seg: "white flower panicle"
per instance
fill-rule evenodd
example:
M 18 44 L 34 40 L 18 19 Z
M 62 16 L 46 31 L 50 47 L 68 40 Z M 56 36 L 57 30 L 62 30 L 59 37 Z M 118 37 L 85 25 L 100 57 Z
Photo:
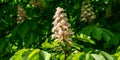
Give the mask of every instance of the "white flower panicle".
M 90 3 L 89 1 L 83 1 L 82 5 L 81 14 L 81 21 L 90 22 L 94 19 L 96 18 L 96 16 L 93 10 L 93 8 Z
M 22 6 L 20 5 L 18 5 L 18 9 L 16 10 L 18 10 L 17 15 L 17 23 L 21 23 L 24 22 L 24 21 L 26 17 L 26 13 Z
M 64 13 L 64 9 L 59 7 L 57 7 L 56 10 L 55 14 L 53 18 L 54 20 L 52 24 L 55 26 L 52 28 L 52 32 L 55 34 L 52 34 L 52 38 L 55 39 L 61 40 L 59 41 L 62 43 L 66 41 L 69 45 L 70 44 L 71 46 L 72 42 L 72 39 L 70 37 L 72 33 L 72 30 L 70 28 L 71 26 L 68 22 L 67 15 L 68 14 Z

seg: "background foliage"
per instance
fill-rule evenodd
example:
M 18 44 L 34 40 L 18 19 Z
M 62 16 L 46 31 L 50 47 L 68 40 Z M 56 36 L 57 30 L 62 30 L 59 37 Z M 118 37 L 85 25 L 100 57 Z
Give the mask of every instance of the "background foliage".
M 70 23 L 72 27 L 71 27 L 74 33 L 74 35 L 72 35 L 73 43 L 73 44 L 72 48 L 68 48 L 69 50 L 69 55 L 67 58 L 67 60 L 95 60 L 115 60 L 120 59 L 120 52 L 119 54 L 120 48 L 120 4 L 119 6 L 120 2 L 119 0 L 90 0 L 90 2 L 94 9 L 96 15 L 96 19 L 92 20 L 92 22 L 90 23 L 84 22 L 80 19 L 82 3 L 85 0 L 0 0 L 0 60 L 7 60 L 11 59 L 12 60 L 16 60 L 16 57 L 19 57 L 19 59 L 27 60 L 25 59 L 32 60 L 56 60 L 61 59 L 59 60 L 64 60 L 64 54 L 61 47 L 57 45 L 59 41 L 55 41 L 51 40 L 51 31 L 53 19 L 53 16 L 55 12 L 56 7 L 59 7 L 57 6 L 64 8 Z M 27 16 L 24 21 L 23 23 L 17 23 L 17 11 L 18 5 L 21 5 L 25 11 Z

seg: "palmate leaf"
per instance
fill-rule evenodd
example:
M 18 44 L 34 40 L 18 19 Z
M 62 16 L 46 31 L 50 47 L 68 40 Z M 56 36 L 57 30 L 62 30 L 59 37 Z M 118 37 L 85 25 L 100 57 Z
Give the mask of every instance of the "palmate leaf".
M 103 30 L 99 27 L 95 25 L 91 25 L 93 26 L 88 26 L 82 29 L 81 32 L 82 33 L 86 35 L 90 35 L 94 38 L 98 40 L 100 40 L 102 37 Z
M 113 36 L 114 36 L 112 32 L 104 28 L 98 27 L 100 26 L 92 25 L 90 26 L 85 27 L 81 30 L 81 34 L 82 33 L 86 35 L 90 35 L 97 40 L 99 40 L 103 37 L 105 41 L 107 41 L 111 40 Z
M 48 52 L 37 49 L 22 49 L 20 50 L 14 54 L 15 55 L 11 57 L 10 60 L 50 60 L 51 54 L 48 53 Z

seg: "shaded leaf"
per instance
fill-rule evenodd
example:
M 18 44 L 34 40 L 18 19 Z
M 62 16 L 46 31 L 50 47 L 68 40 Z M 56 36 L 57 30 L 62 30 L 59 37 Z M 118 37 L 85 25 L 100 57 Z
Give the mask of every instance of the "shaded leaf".
M 84 27 L 81 31 L 81 33 L 82 33 L 86 35 L 90 35 L 91 31 L 92 33 L 93 27 L 94 26 L 86 26 L 88 27 Z
M 30 27 L 28 24 L 29 23 L 25 21 L 24 23 L 19 26 L 18 31 L 17 31 L 20 37 L 23 38 L 24 38 Z
M 25 39 L 24 42 L 25 42 L 25 46 L 28 46 L 34 42 L 34 33 L 30 32 L 28 33 L 27 33 L 24 39 Z
M 92 35 L 95 39 L 100 40 L 102 37 L 103 30 L 102 29 L 98 27 L 94 27 L 93 32 L 92 30 Z
M 37 22 L 31 21 L 29 23 L 30 29 L 35 30 L 37 27 Z
M 103 38 L 107 41 L 109 41 L 111 38 L 111 36 L 105 32 L 103 34 Z

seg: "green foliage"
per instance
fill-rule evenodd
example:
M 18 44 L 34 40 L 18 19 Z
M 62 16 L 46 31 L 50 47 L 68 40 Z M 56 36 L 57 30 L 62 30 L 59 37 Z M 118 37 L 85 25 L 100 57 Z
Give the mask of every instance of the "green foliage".
M 23 52 L 28 51 L 25 49 L 23 49 L 15 53 L 15 55 L 9 60 L 17 60 L 15 59 L 19 60 L 22 60 L 23 59 L 22 56 Z
M 119 18 L 120 14 L 120 1 L 118 0 L 85 0 L 86 1 L 90 1 L 91 5 L 96 16 L 96 19 L 92 20 L 90 23 L 81 21 L 81 13 L 82 3 L 84 0 L 0 0 L 0 60 L 48 60 L 65 60 L 65 57 L 66 59 L 66 60 L 120 60 L 120 16 Z M 51 31 L 53 19 L 53 16 L 55 12 L 56 7 L 59 7 L 57 6 L 64 8 L 66 13 L 67 13 L 67 17 L 71 25 L 71 29 L 72 29 L 74 33 L 71 38 L 72 38 L 72 43 L 73 43 L 71 47 L 67 46 L 61 46 L 59 40 L 54 40 L 54 42 L 51 38 Z M 18 13 L 18 5 L 22 6 L 24 10 L 26 13 L 26 18 L 25 18 L 23 23 L 17 23 Z M 66 56 L 64 49 L 67 53 L 68 54 L 67 58 L 64 56 Z M 97 53 L 96 50 L 96 49 L 98 49 Z
M 107 53 L 102 51 L 101 50 L 101 54 L 108 60 L 114 60 L 114 58 Z
M 91 54 L 92 58 L 93 56 L 95 60 L 105 60 L 105 58 L 101 55 L 95 54 Z
M 94 41 L 90 39 L 90 36 L 86 36 L 86 35 L 81 33 L 80 36 L 78 34 L 77 37 L 78 39 L 84 42 L 88 42 L 92 44 L 96 44 L 95 43 Z
M 40 49 L 22 49 L 20 50 L 13 55 L 15 56 L 12 56 L 10 60 L 50 60 L 51 54 L 47 53 L 49 52 L 38 50 Z
M 30 27 L 29 28 L 28 22 L 24 22 L 23 24 L 19 25 L 18 30 L 19 31 L 17 31 L 19 36 L 22 38 L 24 38 Z
M 83 33 L 87 35 L 92 35 L 92 37 L 99 41 L 99 39 L 100 41 L 103 37 L 105 41 L 107 41 L 111 40 L 112 36 L 113 38 L 113 33 L 106 29 L 99 27 L 95 25 L 91 25 L 93 26 L 88 26 L 83 28 L 81 31 Z

